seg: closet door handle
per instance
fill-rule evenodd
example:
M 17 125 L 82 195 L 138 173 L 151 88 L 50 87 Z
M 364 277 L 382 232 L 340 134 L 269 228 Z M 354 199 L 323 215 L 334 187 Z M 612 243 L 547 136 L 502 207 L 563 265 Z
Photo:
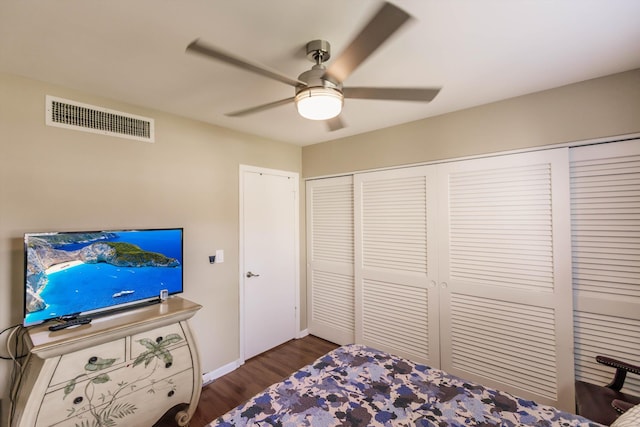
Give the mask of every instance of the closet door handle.
M 255 274 L 250 271 L 246 273 L 246 277 L 249 278 L 253 277 L 257 277 L 261 276 L 259 274 Z

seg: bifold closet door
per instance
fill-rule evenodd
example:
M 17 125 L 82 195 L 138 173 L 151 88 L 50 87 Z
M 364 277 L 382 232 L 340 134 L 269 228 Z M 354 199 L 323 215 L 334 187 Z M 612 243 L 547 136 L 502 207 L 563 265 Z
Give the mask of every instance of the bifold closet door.
M 339 344 L 353 343 L 355 338 L 354 325 L 354 265 L 353 176 L 345 176 L 306 181 L 307 273 L 308 329 L 311 334 Z
M 438 302 L 436 284 L 437 270 L 437 248 L 430 243 L 430 236 L 434 234 L 437 226 L 432 201 L 435 187 L 433 167 L 412 167 L 402 169 L 356 174 L 354 178 L 355 222 L 356 342 L 368 345 L 438 367 L 440 363 L 439 349 Z
M 529 153 L 504 155 L 449 163 L 438 165 L 438 219 L 440 311 L 442 369 L 452 374 L 570 411 L 574 409 L 573 374 L 572 299 L 571 281 L 568 149 L 556 149 Z
M 587 382 L 604 385 L 611 380 L 614 370 L 596 363 L 595 356 L 606 355 L 640 365 L 640 140 L 636 140 L 572 148 L 570 152 L 571 164 L 571 199 L 573 255 L 573 285 L 575 296 L 575 362 L 576 378 Z M 625 391 L 640 396 L 640 377 L 629 374 L 625 383 Z

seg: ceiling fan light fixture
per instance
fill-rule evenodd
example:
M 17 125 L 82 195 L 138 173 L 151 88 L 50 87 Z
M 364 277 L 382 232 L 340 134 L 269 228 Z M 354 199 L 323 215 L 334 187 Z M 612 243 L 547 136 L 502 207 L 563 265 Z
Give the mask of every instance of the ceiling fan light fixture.
M 342 93 L 338 90 L 326 87 L 309 87 L 301 90 L 295 95 L 295 103 L 299 114 L 303 117 L 312 120 L 326 120 L 335 117 L 341 113 L 344 97 Z

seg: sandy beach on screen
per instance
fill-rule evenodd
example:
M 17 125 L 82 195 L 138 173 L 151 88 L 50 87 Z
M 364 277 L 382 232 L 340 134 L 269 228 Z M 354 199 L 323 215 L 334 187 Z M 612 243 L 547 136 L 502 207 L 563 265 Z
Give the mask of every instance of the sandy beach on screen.
M 76 266 L 84 264 L 85 263 L 79 260 L 74 260 L 76 261 L 71 261 L 60 263 L 53 265 L 47 269 L 46 269 L 45 273 L 48 275 L 56 273 L 69 268 L 76 267 Z

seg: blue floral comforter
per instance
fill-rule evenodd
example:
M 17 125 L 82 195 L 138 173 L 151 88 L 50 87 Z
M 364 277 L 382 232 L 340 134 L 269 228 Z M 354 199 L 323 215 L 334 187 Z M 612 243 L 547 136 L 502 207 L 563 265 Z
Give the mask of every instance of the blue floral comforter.
M 525 426 L 601 426 L 584 418 L 475 384 L 422 365 L 361 345 L 347 345 L 330 352 L 283 381 L 273 385 L 260 394 L 211 423 L 210 427 L 243 426 L 363 426 L 502 426 L 506 427 Z

